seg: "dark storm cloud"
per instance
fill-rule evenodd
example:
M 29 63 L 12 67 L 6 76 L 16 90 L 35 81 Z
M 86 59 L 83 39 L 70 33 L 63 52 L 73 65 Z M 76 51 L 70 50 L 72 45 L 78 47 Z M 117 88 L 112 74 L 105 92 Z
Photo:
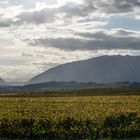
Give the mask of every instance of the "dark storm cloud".
M 105 50 L 119 49 L 124 49 L 129 50 L 127 49 L 136 50 L 140 50 L 140 40 L 138 35 L 138 37 L 128 36 L 129 32 L 128 33 L 124 31 L 123 30 L 123 35 L 125 32 L 125 36 L 121 37 L 117 36 L 118 32 L 114 35 L 109 35 L 104 32 L 90 33 L 77 33 L 77 36 L 80 36 L 84 38 L 52 38 L 40 39 L 36 39 L 30 42 L 30 45 L 40 46 L 47 47 L 52 47 L 64 50 L 72 50 L 70 51 L 77 50 L 100 50 L 107 49 Z M 120 31 L 121 35 L 122 33 L 122 31 Z

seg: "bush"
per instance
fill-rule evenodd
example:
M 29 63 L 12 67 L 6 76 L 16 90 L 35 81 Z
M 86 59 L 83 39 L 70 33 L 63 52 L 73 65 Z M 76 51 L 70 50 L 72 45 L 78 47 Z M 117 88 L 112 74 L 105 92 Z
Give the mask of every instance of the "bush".
M 62 118 L 60 121 L 50 120 L 46 118 L 47 119 L 40 119 L 36 120 L 29 118 L 14 119 L 12 120 L 4 118 L 0 120 L 0 137 L 15 138 L 35 138 L 56 139 L 69 139 L 67 140 L 76 139 L 93 139 L 105 137 L 118 138 L 140 137 L 140 119 L 137 115 L 136 113 L 127 113 L 125 114 L 118 114 L 106 117 L 105 119 L 100 122 L 95 121 L 97 120 L 91 119 L 82 120 L 80 119 L 78 120 L 73 118 L 67 117 Z

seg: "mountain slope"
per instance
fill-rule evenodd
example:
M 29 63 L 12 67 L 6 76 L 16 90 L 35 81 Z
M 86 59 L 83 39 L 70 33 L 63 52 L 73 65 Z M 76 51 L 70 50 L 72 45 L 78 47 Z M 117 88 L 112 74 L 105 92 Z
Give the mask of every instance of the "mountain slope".
M 6 86 L 7 84 L 1 77 L 0 80 L 0 86 Z
M 48 70 L 32 78 L 28 83 L 29 84 L 41 83 L 46 82 L 52 81 L 63 82 L 77 81 L 78 82 L 102 82 L 106 83 L 113 82 L 124 82 L 122 81 L 136 82 L 134 81 L 140 82 L 140 56 L 123 56 L 117 55 L 119 56 L 102 56 L 86 60 L 82 61 L 80 61 L 64 64 Z

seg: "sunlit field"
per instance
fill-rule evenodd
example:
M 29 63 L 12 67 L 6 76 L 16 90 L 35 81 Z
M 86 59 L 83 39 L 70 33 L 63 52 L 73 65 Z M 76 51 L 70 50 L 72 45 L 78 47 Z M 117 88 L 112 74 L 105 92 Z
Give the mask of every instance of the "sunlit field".
M 0 98 L 0 114 L 1 118 L 15 119 L 24 118 L 32 118 L 36 119 L 41 118 L 46 118 L 58 120 L 62 119 L 64 117 L 68 117 L 78 119 L 91 119 L 95 118 L 98 119 L 102 119 L 107 116 L 116 114 L 120 113 L 135 112 L 139 114 L 140 116 L 140 96 L 93 96 L 87 97 L 89 96 L 83 97 L 54 97 L 34 98 L 5 98 L 7 97 Z
M 56 139 L 83 139 L 110 138 L 136 138 L 140 137 L 140 96 L 94 96 L 74 96 L 54 97 L 50 97 L 44 96 L 40 97 L 31 97 L 31 94 L 28 98 L 21 96 L 10 96 L 6 95 L 0 97 L 0 137 L 17 138 L 33 138 Z

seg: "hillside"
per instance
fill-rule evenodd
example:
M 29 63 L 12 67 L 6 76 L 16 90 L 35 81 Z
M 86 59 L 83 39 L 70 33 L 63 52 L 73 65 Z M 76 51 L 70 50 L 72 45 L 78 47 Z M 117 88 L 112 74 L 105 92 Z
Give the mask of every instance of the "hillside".
M 90 59 L 86 60 L 69 63 L 57 66 L 57 67 L 50 69 L 32 78 L 28 83 L 29 84 L 41 83 L 46 82 L 54 81 L 59 82 L 68 82 L 72 81 L 81 82 L 87 83 L 86 82 L 108 83 L 115 82 L 121 82 L 125 81 L 134 82 L 140 82 L 140 56 L 122 56 L 119 55 L 115 56 L 103 56 Z
M 0 80 L 0 86 L 6 86 L 7 84 L 1 77 Z

